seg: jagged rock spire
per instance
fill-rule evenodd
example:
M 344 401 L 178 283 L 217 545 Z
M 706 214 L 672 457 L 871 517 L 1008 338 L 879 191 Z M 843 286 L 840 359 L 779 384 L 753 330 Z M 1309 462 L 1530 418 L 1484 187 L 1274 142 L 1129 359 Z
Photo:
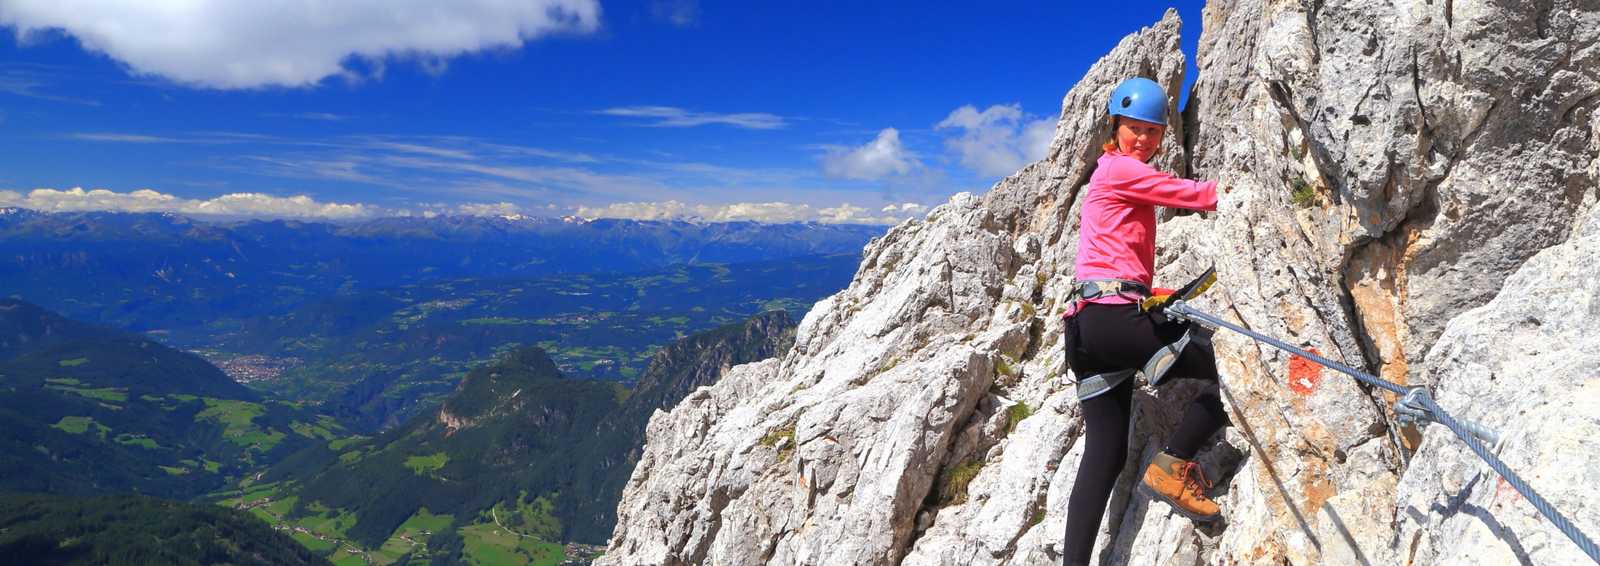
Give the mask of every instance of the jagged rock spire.
M 1177 99 L 1184 65 L 1177 16 L 1170 11 L 1162 21 L 1126 38 L 1066 95 L 1051 152 L 982 195 L 959 194 L 921 221 L 906 221 L 869 245 L 851 287 L 813 307 L 787 357 L 739 367 L 650 423 L 647 448 L 619 506 L 619 523 L 603 564 L 1057 564 L 1066 502 L 1081 449 L 1081 418 L 1062 364 L 1059 313 L 1072 274 L 1078 195 L 1106 136 L 1102 100 L 1117 81 L 1135 74 L 1156 79 Z M 1220 180 L 1226 189 L 1216 214 L 1162 216 L 1157 283 L 1179 283 L 1214 263 L 1223 282 L 1199 307 L 1393 379 L 1445 379 L 1418 367 L 1457 367 L 1423 358 L 1450 318 L 1493 297 L 1508 274 L 1537 251 L 1565 240 L 1600 193 L 1600 103 L 1599 12 L 1591 3 L 1556 1 L 1534 15 L 1518 6 L 1241 0 L 1207 6 L 1195 90 L 1158 163 L 1167 170 Z M 1412 439 L 1395 428 L 1385 400 L 1338 376 L 1291 368 L 1288 357 L 1224 333 L 1216 343 L 1233 425 L 1199 459 L 1223 490 L 1224 523 L 1204 530 L 1130 490 L 1134 474 L 1127 472 L 1111 500 L 1096 556 L 1103 563 L 1398 563 L 1472 555 L 1439 538 L 1466 528 L 1453 510 L 1413 519 L 1395 498 Z M 1139 391 L 1129 470 L 1149 457 L 1174 424 L 1192 385 Z M 1595 378 L 1568 368 L 1538 379 L 1561 392 L 1591 385 Z M 1515 543 L 1536 562 L 1570 556 L 1551 543 Z M 1407 476 L 1409 500 L 1439 503 L 1424 481 Z M 1495 483 L 1485 478 L 1455 486 L 1478 498 Z M 1485 412 L 1470 395 L 1457 395 L 1449 408 Z M 1576 521 L 1600 525 L 1600 507 L 1586 506 Z M 1574 419 L 1587 438 L 1600 437 L 1600 423 Z M 1552 488 L 1558 501 L 1585 481 Z M 1478 536 L 1479 545 L 1513 544 Z

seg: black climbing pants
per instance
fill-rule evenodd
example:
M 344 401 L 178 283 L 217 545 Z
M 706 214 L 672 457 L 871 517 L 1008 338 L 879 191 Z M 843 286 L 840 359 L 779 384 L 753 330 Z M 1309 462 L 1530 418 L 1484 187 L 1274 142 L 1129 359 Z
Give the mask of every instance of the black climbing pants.
M 1082 402 L 1086 445 L 1069 500 L 1063 549 L 1067 566 L 1088 563 L 1113 485 L 1127 458 L 1134 382 L 1130 377 L 1108 392 Z M 1084 376 L 1143 366 L 1160 347 L 1177 341 L 1185 333 L 1186 325 L 1143 312 L 1134 304 L 1115 305 L 1088 303 L 1069 320 L 1067 332 L 1075 334 L 1075 349 L 1066 353 L 1075 374 Z M 1213 393 L 1203 393 L 1190 404 L 1164 450 L 1182 459 L 1192 459 L 1206 440 L 1228 422 L 1221 400 Z M 1168 378 L 1218 379 L 1214 355 L 1209 344 L 1189 344 L 1169 371 Z

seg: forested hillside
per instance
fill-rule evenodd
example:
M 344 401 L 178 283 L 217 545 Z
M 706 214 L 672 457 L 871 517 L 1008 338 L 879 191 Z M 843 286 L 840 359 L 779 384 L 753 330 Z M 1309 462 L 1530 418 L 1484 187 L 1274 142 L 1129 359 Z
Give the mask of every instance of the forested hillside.
M 0 495 L 0 563 L 20 565 L 145 565 L 193 566 L 219 564 L 274 566 L 325 565 L 329 562 L 249 514 L 205 504 L 182 503 L 138 496 L 70 497 L 39 495 Z
M 638 388 L 630 391 L 619 384 L 565 377 L 545 351 L 535 345 L 510 351 L 492 364 L 473 370 L 439 408 L 369 440 L 341 441 L 306 449 L 277 466 L 223 504 L 248 509 L 273 523 L 307 529 L 296 538 L 339 557 L 356 554 L 384 565 L 405 556 L 444 563 L 502 550 L 538 563 L 544 557 L 567 554 L 555 542 L 603 543 L 613 524 L 615 503 L 639 456 L 645 424 L 654 410 L 670 408 L 696 387 L 714 382 L 727 367 L 778 355 L 791 344 L 794 324 L 785 311 L 775 311 L 680 340 L 656 353 Z
M 31 491 L 81 495 L 132 492 L 188 499 L 220 488 L 294 451 L 344 435 L 343 428 L 331 419 L 294 404 L 265 400 L 193 354 L 184 353 L 134 335 L 71 321 L 26 302 L 0 298 L 0 455 L 0 490 Z

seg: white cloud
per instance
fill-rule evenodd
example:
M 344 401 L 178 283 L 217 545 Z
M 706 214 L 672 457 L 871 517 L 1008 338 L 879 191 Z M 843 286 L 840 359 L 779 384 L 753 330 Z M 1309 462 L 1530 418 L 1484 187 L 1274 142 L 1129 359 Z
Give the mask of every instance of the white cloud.
M 879 132 L 874 140 L 857 148 L 830 148 L 822 158 L 822 168 L 825 174 L 834 177 L 862 180 L 876 180 L 895 175 L 906 175 L 922 166 L 916 155 L 904 147 L 895 128 L 887 128 Z
M 994 105 L 980 112 L 973 105 L 965 105 L 953 111 L 942 121 L 936 125 L 936 129 L 960 129 L 961 136 L 945 140 L 947 148 L 959 155 L 962 165 L 982 175 L 989 176 L 1009 175 L 1029 163 L 1044 157 L 1054 132 L 1054 122 L 1048 119 L 1028 120 L 1018 104 L 1006 105 Z
M 97 142 L 154 144 L 158 143 L 187 144 L 261 143 L 282 146 L 314 147 L 320 150 L 338 149 L 422 155 L 461 160 L 476 160 L 494 158 L 532 157 L 577 163 L 600 163 L 603 159 L 585 153 L 556 151 L 540 148 L 487 142 L 476 138 L 460 136 L 412 137 L 358 136 L 332 137 L 312 139 L 292 139 L 260 134 L 233 132 L 205 132 L 158 136 L 144 134 L 117 132 L 77 132 L 64 135 L 68 139 Z M 305 117 L 300 115 L 268 114 L 275 117 Z M 309 118 L 305 119 L 336 120 L 328 117 Z
M 510 202 L 499 202 L 497 203 L 467 203 L 456 206 L 454 211 L 458 214 L 473 216 L 511 216 L 521 214 L 522 208 Z
M 26 193 L 0 189 L 0 207 L 18 207 L 47 212 L 79 212 L 100 211 L 141 213 L 164 212 L 199 217 L 248 218 L 291 218 L 325 220 L 358 220 L 379 217 L 412 216 L 431 218 L 444 215 L 492 216 L 520 219 L 527 213 L 554 215 L 567 210 L 552 203 L 531 207 L 510 202 L 428 203 L 415 205 L 411 208 L 393 208 L 360 203 L 321 202 L 305 195 L 283 197 L 258 193 L 231 193 L 207 199 L 188 199 L 147 189 L 121 193 L 103 189 L 72 188 L 64 190 L 37 189 Z M 806 204 L 783 202 L 744 202 L 725 204 L 690 204 L 674 200 L 654 202 L 621 202 L 595 207 L 579 206 L 575 215 L 586 218 L 612 218 L 642 220 L 683 220 L 707 222 L 750 221 L 768 223 L 810 222 L 864 224 L 893 224 L 925 214 L 926 207 L 912 203 L 887 206 L 876 212 L 848 203 L 821 208 Z
M 447 204 L 439 203 L 420 205 L 417 209 L 389 208 L 369 204 L 321 202 L 305 195 L 283 197 L 258 193 L 231 193 L 208 199 L 187 199 L 149 189 L 141 189 L 123 193 L 102 189 L 73 188 L 64 190 L 36 189 L 24 194 L 16 191 L 0 190 L 0 207 L 18 207 L 47 212 L 77 212 L 100 211 L 143 213 L 165 212 L 204 217 L 297 218 L 333 220 L 349 220 L 388 216 L 415 216 L 432 217 L 441 215 L 494 216 L 519 217 L 524 208 L 509 202 Z
M 578 207 L 576 215 L 586 218 L 615 218 L 641 220 L 664 220 L 671 219 L 714 222 L 747 221 L 775 223 L 813 221 L 826 223 L 877 224 L 894 224 L 917 215 L 911 211 L 904 211 L 897 214 L 886 210 L 879 214 L 870 214 L 867 208 L 846 203 L 830 208 L 818 208 L 805 204 L 782 202 L 752 202 L 715 205 L 693 205 L 673 200 L 658 202 L 626 202 L 597 207 Z
M 103 189 L 88 190 L 74 188 L 69 190 L 35 189 L 25 195 L 15 191 L 0 191 L 0 206 L 26 208 L 49 212 L 96 211 L 143 212 L 170 212 L 200 216 L 270 217 L 339 219 L 357 219 L 385 214 L 383 210 L 369 205 L 319 202 L 305 195 L 282 197 L 257 193 L 235 193 L 204 200 L 186 199 L 148 189 L 119 193 Z
M 886 213 L 892 213 L 897 211 L 909 213 L 919 213 L 926 210 L 926 206 L 919 204 L 910 202 L 899 204 L 888 204 L 880 210 Z
M 825 208 L 818 211 L 821 216 L 820 220 L 824 222 L 849 222 L 851 219 L 860 218 L 867 209 L 849 204 L 850 203 L 844 203 L 839 206 L 831 208 Z
M 515 48 L 532 39 L 550 34 L 591 32 L 599 28 L 601 11 L 598 0 L 347 0 L 310 2 L 245 1 L 67 0 L 7 0 L 0 4 L 0 25 L 15 27 L 19 38 L 47 30 L 60 30 L 77 38 L 86 50 L 105 53 L 138 73 L 163 76 L 182 83 L 215 88 L 249 88 L 267 86 L 309 86 L 333 75 L 358 76 L 346 63 L 353 57 L 367 61 L 376 75 L 389 57 L 414 58 L 437 71 L 446 58 L 492 48 Z
M 653 119 L 647 126 L 658 127 L 690 127 L 714 124 L 729 125 L 749 129 L 779 129 L 787 125 L 783 117 L 768 113 L 721 113 L 697 112 L 675 107 L 661 106 L 631 106 L 613 108 L 597 111 L 598 114 L 623 117 Z

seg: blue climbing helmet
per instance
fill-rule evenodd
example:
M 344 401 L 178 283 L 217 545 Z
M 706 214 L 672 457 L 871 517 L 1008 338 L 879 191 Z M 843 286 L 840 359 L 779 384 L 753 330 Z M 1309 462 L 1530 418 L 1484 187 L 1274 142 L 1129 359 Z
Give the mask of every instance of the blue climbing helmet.
M 1146 122 L 1166 125 L 1167 97 L 1160 85 L 1154 81 L 1143 77 L 1135 77 L 1124 80 L 1112 91 L 1108 105 L 1108 114 L 1113 117 L 1124 116 Z

